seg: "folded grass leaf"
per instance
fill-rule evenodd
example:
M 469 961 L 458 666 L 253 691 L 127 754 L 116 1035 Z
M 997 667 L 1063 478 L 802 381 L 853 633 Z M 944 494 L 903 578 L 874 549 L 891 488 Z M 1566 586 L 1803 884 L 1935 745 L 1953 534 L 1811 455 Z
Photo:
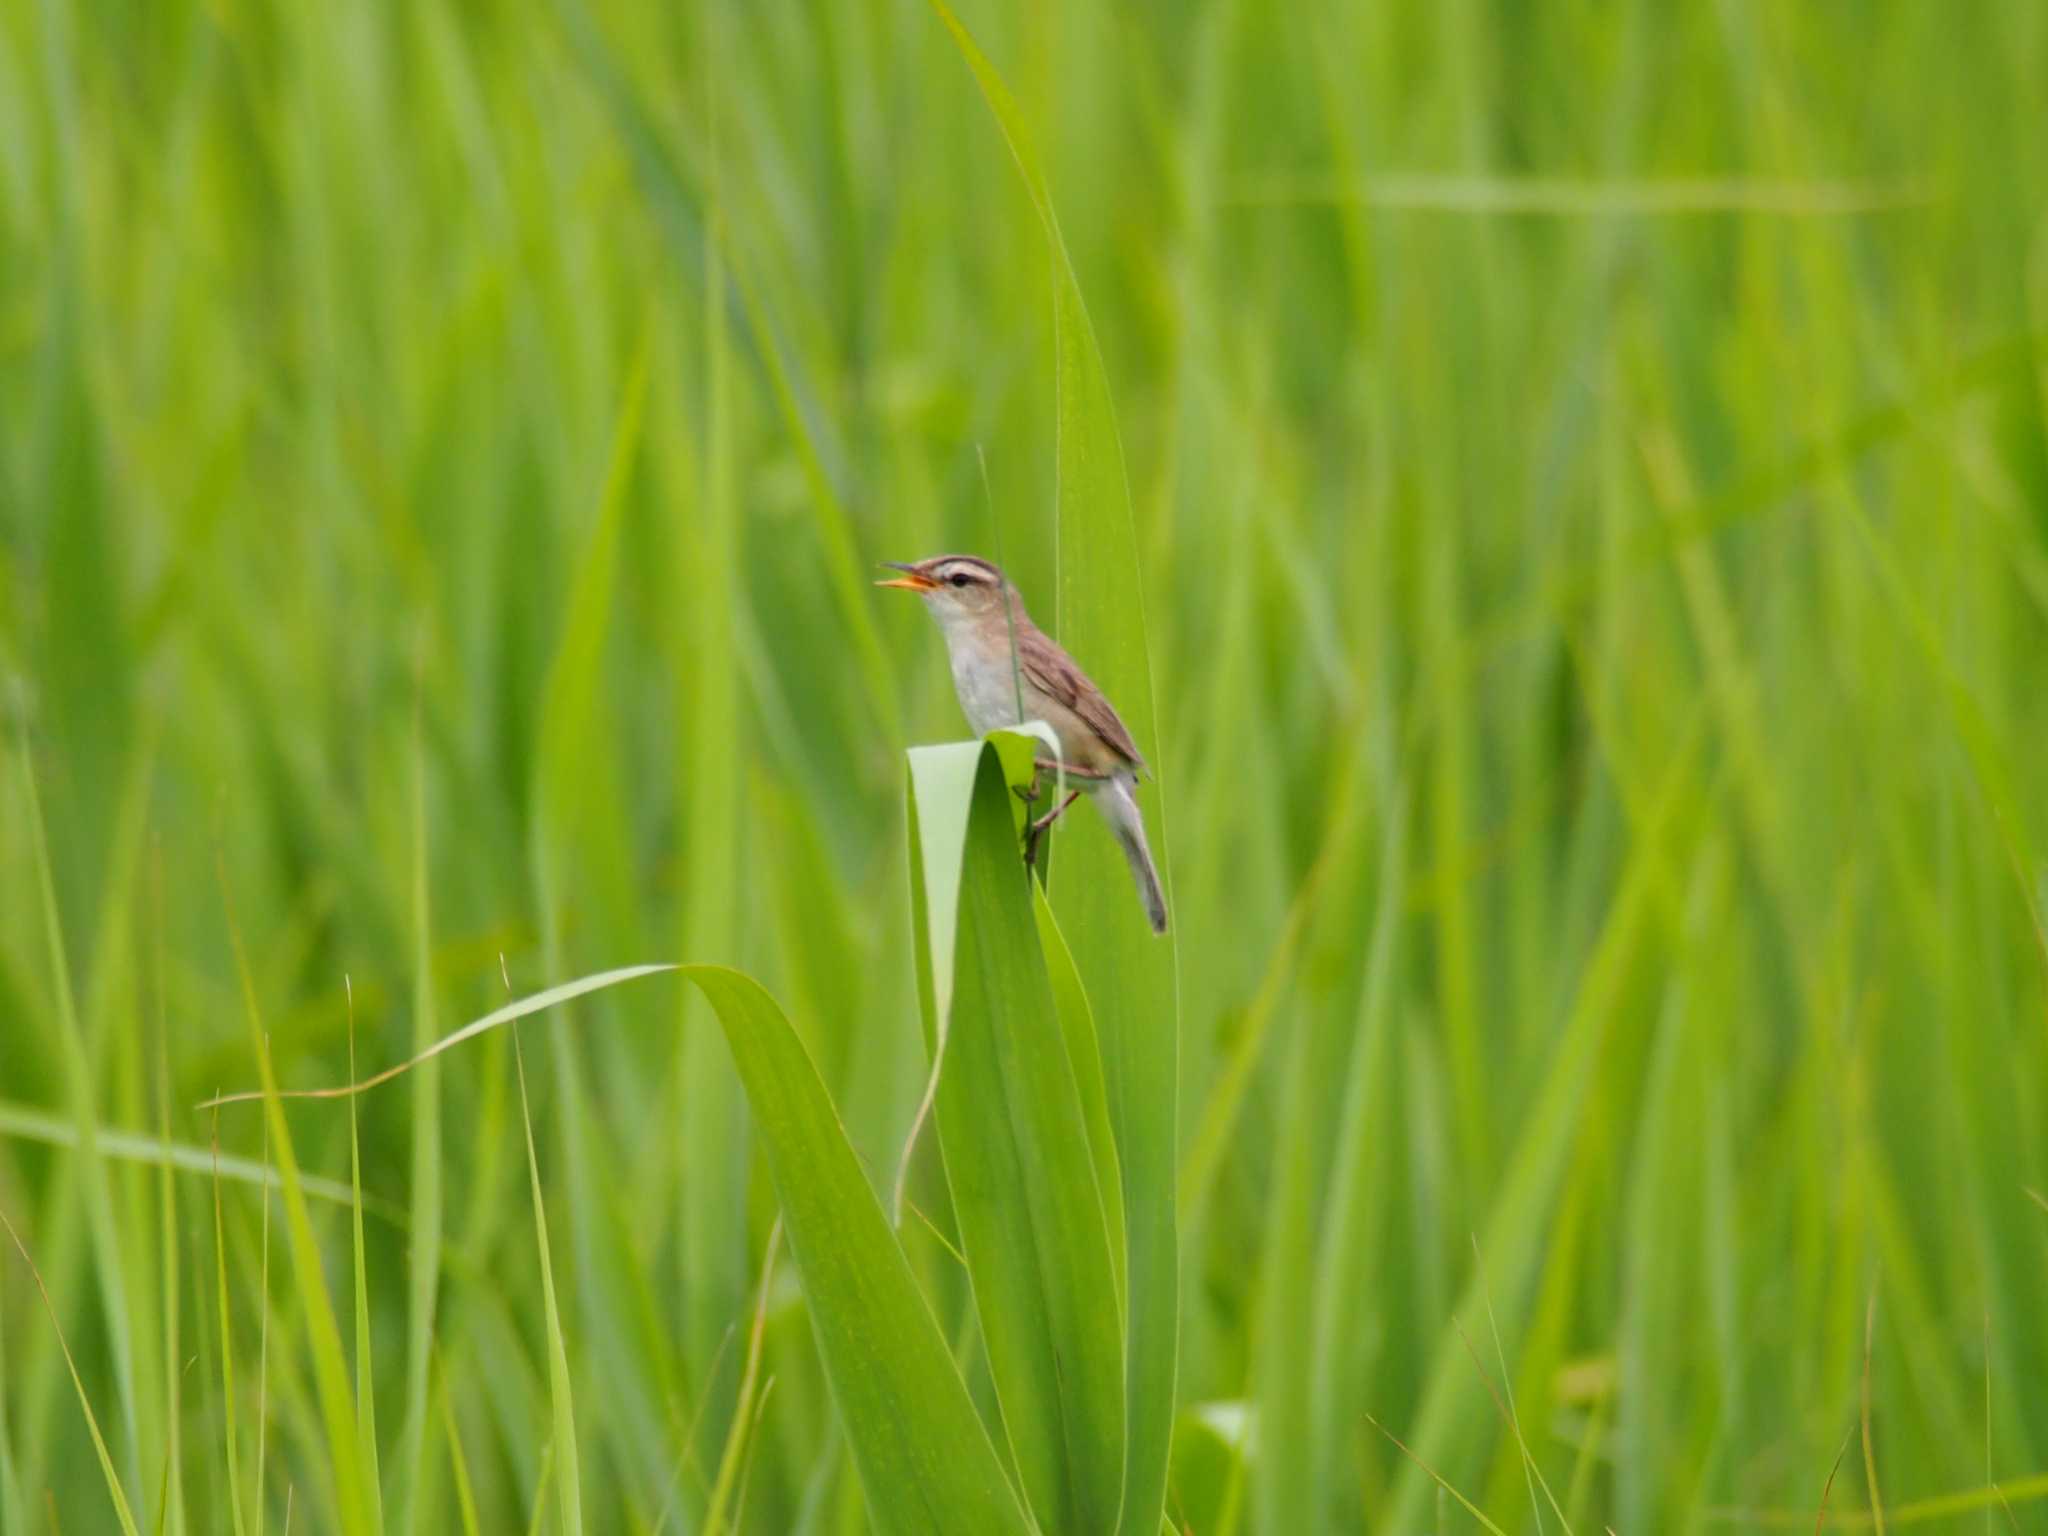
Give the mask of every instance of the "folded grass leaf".
M 1114 1170 L 1113 1149 L 1092 1150 L 1108 1129 L 1085 1000 L 1071 987 L 1065 1008 L 1057 1001 L 1018 848 L 1018 800 L 1011 787 L 1033 778 L 1031 740 L 1005 733 L 1003 739 L 914 750 L 911 805 L 914 880 L 927 887 L 917 905 L 926 918 L 932 970 L 947 980 L 928 995 L 947 999 L 947 1012 L 927 1018 L 927 1038 L 944 1044 L 936 1095 L 939 1137 L 1003 1424 L 1032 1508 L 1050 1530 L 1100 1533 L 1114 1529 L 1121 1493 L 1123 1424 L 1121 1312 L 1114 1251 L 1097 1169 Z M 1093 1128 L 1080 1079 L 1092 1073 L 1100 1125 Z M 1012 742 L 1012 774 L 1006 774 L 1003 748 Z

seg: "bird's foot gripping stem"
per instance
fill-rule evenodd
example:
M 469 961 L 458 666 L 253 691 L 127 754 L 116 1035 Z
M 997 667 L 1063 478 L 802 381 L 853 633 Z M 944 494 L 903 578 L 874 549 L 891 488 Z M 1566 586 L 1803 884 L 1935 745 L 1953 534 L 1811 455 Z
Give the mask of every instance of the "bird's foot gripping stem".
M 1057 806 L 1043 816 L 1031 821 L 1027 827 L 1024 840 L 1024 859 L 1027 867 L 1034 864 L 1040 838 L 1078 797 L 1082 791 L 1075 789 L 1069 791 Z
M 1109 779 L 1112 774 L 1059 763 L 1051 759 L 1039 758 L 1034 760 L 1034 774 L 1028 785 L 1014 786 L 1014 792 L 1028 805 L 1035 805 L 1043 794 L 1043 779 L 1046 774 L 1063 775 L 1067 779 L 1099 783 Z M 1034 863 L 1039 840 L 1045 831 L 1056 821 L 1081 793 L 1081 789 L 1070 789 L 1057 807 L 1028 824 L 1024 836 L 1024 856 L 1027 867 Z

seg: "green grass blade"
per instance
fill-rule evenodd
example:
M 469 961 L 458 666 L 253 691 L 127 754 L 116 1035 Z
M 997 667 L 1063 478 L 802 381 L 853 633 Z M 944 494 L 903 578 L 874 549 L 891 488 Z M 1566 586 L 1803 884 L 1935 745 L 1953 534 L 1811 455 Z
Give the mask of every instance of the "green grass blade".
M 164 1487 L 156 1525 L 159 1531 L 184 1536 L 188 1523 L 184 1492 L 183 1439 L 183 1378 L 181 1348 L 183 1294 L 181 1280 L 183 1249 L 177 1199 L 177 1185 L 169 1159 L 170 1139 L 169 1031 L 163 995 L 162 893 L 159 869 L 152 903 L 153 969 L 157 1056 L 156 1067 L 158 1151 L 156 1190 L 159 1219 L 158 1247 L 161 1272 L 161 1320 L 164 1358 L 169 1364 L 163 1384 L 165 1403 Z
M 8 1408 L 8 1395 L 0 1392 L 0 1518 L 4 1518 L 11 1528 L 26 1527 L 27 1519 L 22 1507 L 20 1484 L 11 1418 Z M 0 1379 L 10 1379 L 6 1348 L 4 1315 L 0 1315 Z
M 235 1536 L 247 1536 L 239 1462 L 232 1309 L 230 1303 L 226 1249 L 219 1176 L 214 1176 L 212 1193 L 216 1298 L 221 1360 L 221 1384 L 220 1417 L 226 1479 L 226 1499 Z M 215 1157 L 218 1161 L 218 1129 L 215 1125 Z
M 461 1529 L 464 1536 L 481 1536 L 470 1470 L 453 1409 L 452 1401 L 444 1388 L 439 1394 L 443 1425 Z
M 700 1528 L 704 1536 L 722 1536 L 726 1528 L 728 1504 L 734 1506 L 733 1526 L 740 1527 L 735 1489 L 740 1480 L 740 1470 L 755 1440 L 752 1434 L 768 1306 L 780 1236 L 779 1227 L 771 1231 L 759 1281 L 753 1319 L 733 1415 Z
M 549 1364 L 549 1390 L 553 1431 L 549 1445 L 552 1461 L 560 1469 L 555 1478 L 563 1536 L 580 1536 L 583 1529 L 580 1463 L 570 1370 L 554 1279 L 546 1213 L 527 1097 L 523 1058 L 515 1032 L 514 1053 L 519 1085 L 543 1299 L 545 1332 Z M 536 1494 L 535 1519 L 539 1519 L 540 1495 Z
M 340 1529 L 350 1536 L 370 1536 L 370 1506 L 345 1356 L 305 1198 L 289 1128 L 275 1080 L 255 989 L 239 933 L 230 913 L 230 929 L 251 1041 L 259 1066 L 266 1120 L 281 1179 L 289 1250 L 313 1368 L 321 1421 L 332 1469 Z
M 409 1215 L 406 1405 L 403 1457 L 406 1497 L 403 1521 L 408 1533 L 420 1530 L 419 1489 L 430 1432 L 429 1379 L 441 1265 L 443 1205 L 442 1186 L 441 1086 L 438 1064 L 429 1061 L 412 1080 L 411 1195 Z M 410 894 L 413 914 L 413 1039 L 415 1052 L 429 1048 L 438 1034 L 431 960 L 432 929 L 425 794 L 425 759 L 416 719 L 412 758 Z
M 779 1008 L 760 986 L 736 971 L 694 965 L 684 971 L 713 1005 L 737 1065 L 777 1190 L 838 1414 L 865 1488 L 872 1528 L 884 1536 L 955 1536 L 962 1531 L 1014 1536 L 1030 1530 L 952 1361 L 949 1349 L 876 1200 L 807 1052 Z
M 928 1032 L 945 1041 L 936 1101 L 940 1140 L 1002 1418 L 1030 1503 L 1046 1529 L 1107 1532 L 1115 1525 L 1122 1481 L 1122 1336 L 1113 1257 L 1082 1091 L 1069 1052 L 1047 1047 L 1067 1027 L 1086 1029 L 1085 1001 L 1078 1022 L 1062 1019 L 1033 915 L 1031 885 L 1019 857 L 1016 797 L 995 744 L 918 748 L 912 809 L 924 858 L 958 856 L 956 922 L 946 923 L 936 910 L 945 899 L 927 891 L 922 908 L 953 935 L 949 1014 Z M 922 832 L 927 816 L 951 831 L 965 802 L 964 841 Z M 1027 746 L 1019 781 L 1031 778 Z M 1096 1051 L 1091 1037 L 1079 1043 L 1091 1059 Z
M 357 1100 L 349 1099 L 352 1262 L 353 1266 L 356 1367 L 355 1380 L 358 1437 L 363 1459 L 368 1521 L 373 1532 L 381 1533 L 384 1527 L 375 1411 L 374 1354 L 361 1194 L 361 1161 Z M 350 989 L 349 1060 L 351 1080 L 356 1076 L 353 995 Z
M 58 1321 L 55 1305 L 29 1252 L 4 1210 L 0 1210 L 0 1225 L 30 1271 L 59 1342 L 118 1521 L 125 1536 L 140 1536 L 140 1532 L 101 1430 L 86 1387 Z
M 542 1536 L 547 1496 L 554 1464 L 554 1442 L 550 1441 L 543 1448 L 538 1475 L 534 1487 L 531 1500 L 533 1513 L 528 1528 L 528 1536 Z
M 374 1089 L 441 1056 L 457 1046 L 501 1026 L 577 999 L 632 981 L 677 970 L 675 963 L 646 963 L 599 972 L 519 998 L 451 1032 L 406 1060 L 347 1086 L 276 1091 L 281 1100 L 345 1098 Z M 196 1108 L 206 1109 L 264 1099 L 265 1093 L 260 1090 L 217 1095 L 201 1102 Z M 331 1186 L 343 1204 L 351 1199 L 347 1186 Z M 249 1165 L 260 1180 L 261 1165 Z

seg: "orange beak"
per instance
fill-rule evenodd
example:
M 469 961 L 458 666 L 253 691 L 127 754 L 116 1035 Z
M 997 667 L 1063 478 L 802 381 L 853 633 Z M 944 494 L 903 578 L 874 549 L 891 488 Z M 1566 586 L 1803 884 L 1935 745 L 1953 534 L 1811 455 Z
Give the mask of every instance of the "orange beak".
M 897 562 L 881 562 L 888 568 L 905 572 L 903 577 L 878 581 L 874 584 L 879 587 L 900 589 L 921 593 L 935 589 L 940 584 L 926 576 L 915 566 Z

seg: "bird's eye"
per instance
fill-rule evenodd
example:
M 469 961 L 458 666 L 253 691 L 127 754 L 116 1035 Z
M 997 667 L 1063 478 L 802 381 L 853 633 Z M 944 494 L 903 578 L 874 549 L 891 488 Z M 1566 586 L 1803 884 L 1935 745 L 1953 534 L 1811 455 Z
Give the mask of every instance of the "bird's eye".
M 956 588 L 963 588 L 971 583 L 971 578 L 963 573 L 956 573 L 949 578 L 950 584 Z

